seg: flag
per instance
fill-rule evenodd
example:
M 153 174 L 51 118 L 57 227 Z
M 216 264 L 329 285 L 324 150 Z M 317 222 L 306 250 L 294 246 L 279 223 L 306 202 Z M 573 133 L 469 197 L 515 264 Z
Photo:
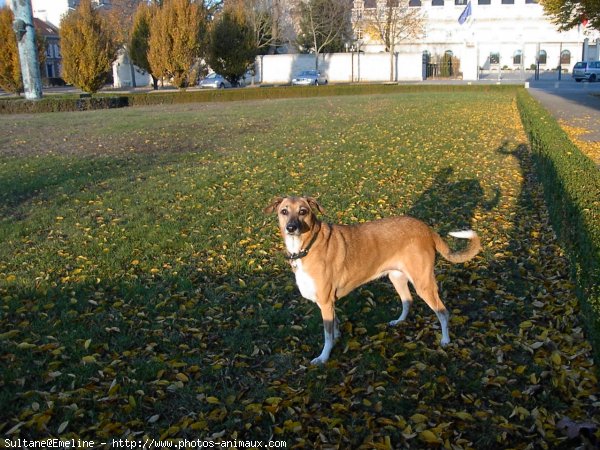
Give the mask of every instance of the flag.
M 465 8 L 461 14 L 458 19 L 459 24 L 462 25 L 466 22 L 471 15 L 472 14 L 471 5 L 471 1 L 469 0 L 466 7 Z

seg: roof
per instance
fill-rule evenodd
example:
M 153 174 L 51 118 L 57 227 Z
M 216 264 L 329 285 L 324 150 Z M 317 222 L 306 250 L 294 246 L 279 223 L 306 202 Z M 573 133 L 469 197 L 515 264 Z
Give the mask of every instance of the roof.
M 35 29 L 39 32 L 46 37 L 54 37 L 59 38 L 59 33 L 58 28 L 48 22 L 42 20 L 38 18 L 34 17 L 33 21 Z

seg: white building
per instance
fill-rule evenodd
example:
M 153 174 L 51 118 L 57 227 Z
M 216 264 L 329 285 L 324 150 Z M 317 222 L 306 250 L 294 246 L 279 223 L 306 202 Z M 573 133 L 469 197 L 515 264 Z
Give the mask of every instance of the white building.
M 481 70 L 523 71 L 539 64 L 540 70 L 556 69 L 560 63 L 563 69 L 571 69 L 575 62 L 584 59 L 598 59 L 598 32 L 581 27 L 565 32 L 558 32 L 555 25 L 544 15 L 543 7 L 534 0 L 470 0 L 471 13 L 464 23 L 460 24 L 458 19 L 467 7 L 467 0 L 408 0 L 410 7 L 419 8 L 423 17 L 424 32 L 421 37 L 397 45 L 395 51 L 399 53 L 422 54 L 424 63 L 444 62 L 444 55 L 453 56 L 459 63 L 463 79 L 477 80 Z M 354 0 L 353 25 L 356 39 L 355 46 L 366 52 L 381 52 L 385 49 L 375 36 L 370 35 L 366 25 L 367 19 L 374 12 L 378 1 L 385 5 L 387 0 Z

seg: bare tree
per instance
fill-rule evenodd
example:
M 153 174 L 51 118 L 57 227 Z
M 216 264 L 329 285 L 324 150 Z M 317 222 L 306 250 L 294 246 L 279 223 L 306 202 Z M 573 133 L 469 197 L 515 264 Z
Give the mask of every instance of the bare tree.
M 330 52 L 341 51 L 344 47 L 345 42 L 349 39 L 351 28 L 350 24 L 351 2 L 347 0 L 301 0 L 297 11 L 299 18 L 300 32 L 298 36 L 298 43 L 303 50 L 315 53 L 315 67 L 318 71 L 319 55 L 323 52 Z
M 281 0 L 230 0 L 227 4 L 226 9 L 243 19 L 251 29 L 254 37 L 255 45 L 259 54 L 274 53 L 277 47 L 283 43 L 282 29 L 284 25 L 282 22 L 283 18 Z
M 377 0 L 375 8 L 365 9 L 362 21 L 362 26 L 366 33 L 382 42 L 385 47 L 385 51 L 390 53 L 390 81 L 394 81 L 394 63 L 395 49 L 396 45 L 405 40 L 417 38 L 423 35 L 425 18 L 419 8 L 409 6 L 408 0 Z

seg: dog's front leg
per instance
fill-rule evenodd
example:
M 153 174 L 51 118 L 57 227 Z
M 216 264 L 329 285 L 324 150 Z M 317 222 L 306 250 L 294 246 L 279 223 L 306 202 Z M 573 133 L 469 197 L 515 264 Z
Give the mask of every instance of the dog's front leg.
M 335 341 L 339 336 L 339 328 L 335 312 L 334 302 L 331 300 L 324 303 L 317 303 L 321 310 L 324 328 L 324 345 L 321 354 L 316 358 L 311 361 L 311 364 L 317 365 L 326 363 L 329 358 L 332 349 Z

